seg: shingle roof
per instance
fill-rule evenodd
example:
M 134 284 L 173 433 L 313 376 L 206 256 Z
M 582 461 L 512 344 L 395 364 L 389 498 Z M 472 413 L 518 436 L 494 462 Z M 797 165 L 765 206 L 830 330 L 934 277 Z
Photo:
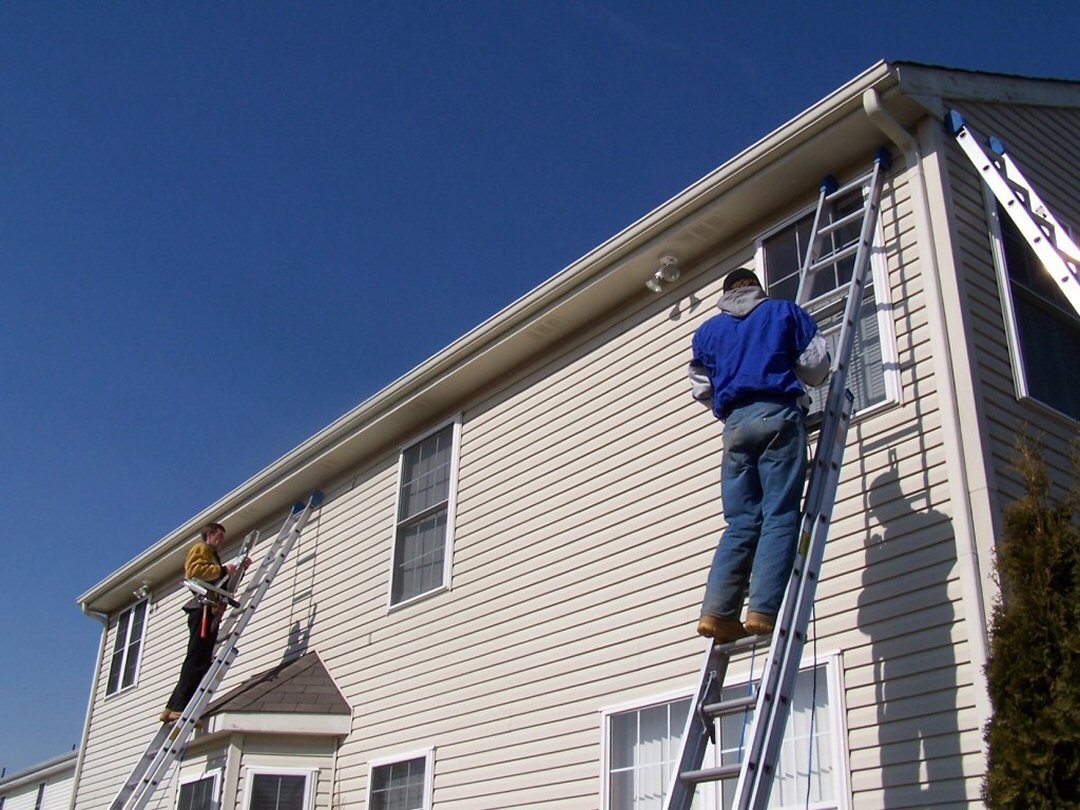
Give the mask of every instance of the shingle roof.
M 334 683 L 317 653 L 312 651 L 251 678 L 225 695 L 212 702 L 206 712 L 206 716 L 228 712 L 296 713 L 319 714 L 351 714 L 351 708 Z

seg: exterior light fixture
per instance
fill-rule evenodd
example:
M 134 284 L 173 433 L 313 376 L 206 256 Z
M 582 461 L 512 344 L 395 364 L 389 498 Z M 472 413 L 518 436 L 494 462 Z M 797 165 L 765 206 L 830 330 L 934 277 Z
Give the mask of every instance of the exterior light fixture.
M 139 588 L 132 592 L 138 601 L 145 598 L 150 594 L 150 583 L 143 579 Z
M 678 267 L 678 258 L 673 254 L 664 254 L 660 260 L 661 266 L 645 284 L 646 288 L 655 293 L 660 293 L 662 290 L 663 283 L 674 283 L 680 276 L 680 271 Z

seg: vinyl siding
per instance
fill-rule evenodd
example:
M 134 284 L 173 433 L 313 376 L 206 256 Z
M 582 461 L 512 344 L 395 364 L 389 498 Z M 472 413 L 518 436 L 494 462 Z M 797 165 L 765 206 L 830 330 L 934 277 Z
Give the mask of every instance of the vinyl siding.
M 47 779 L 41 810 L 67 810 L 70 804 L 73 786 L 73 764 L 71 770 L 63 776 L 55 776 Z M 7 790 L 0 788 L 0 796 L 4 799 L 3 804 L 4 810 L 34 810 L 38 794 L 40 782 L 34 782 Z
M 693 630 L 708 564 L 723 525 L 719 496 L 720 426 L 688 393 L 685 371 L 692 331 L 713 312 L 723 273 L 753 261 L 754 230 L 712 252 L 729 258 L 687 267 L 679 284 L 663 296 L 636 299 L 468 402 L 446 402 L 445 419 L 462 414 L 452 589 L 387 611 L 398 458 L 393 451 L 326 487 L 327 501 L 308 527 L 243 638 L 242 651 L 219 695 L 301 647 L 316 649 L 354 710 L 353 730 L 338 749 L 333 807 L 367 807 L 368 762 L 434 746 L 434 797 L 437 810 L 489 808 L 596 808 L 600 792 L 600 708 L 692 687 L 704 643 Z M 900 383 L 899 401 L 858 418 L 851 428 L 813 626 L 816 648 L 840 652 L 854 807 L 954 805 L 977 799 L 982 763 L 953 534 L 944 442 L 910 192 L 901 167 L 889 178 L 882 220 Z M 154 718 L 176 677 L 183 645 L 182 592 L 155 593 L 138 689 L 97 701 L 79 807 L 105 807 L 154 729 Z M 973 291 L 973 318 L 990 334 L 993 277 Z M 813 201 L 811 190 L 759 226 L 762 231 Z M 979 368 L 999 373 L 1008 353 L 992 349 Z M 330 807 L 327 771 L 320 778 L 319 807 Z

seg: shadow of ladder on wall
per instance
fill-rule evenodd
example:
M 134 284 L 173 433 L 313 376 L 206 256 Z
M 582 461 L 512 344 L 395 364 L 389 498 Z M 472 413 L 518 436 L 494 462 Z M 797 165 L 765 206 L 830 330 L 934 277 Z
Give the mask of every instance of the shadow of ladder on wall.
M 1080 250 L 1006 151 L 1004 143 L 994 135 L 987 140 L 989 153 L 982 148 L 974 134 L 968 129 L 960 113 L 952 109 L 945 117 L 946 129 L 955 139 L 1001 206 L 1010 217 L 1046 270 L 1052 277 L 1075 311 L 1080 316 Z
M 322 502 L 322 493 L 317 491 L 310 495 L 306 503 L 296 503 L 239 599 L 233 599 L 231 590 L 216 588 L 200 581 L 188 580 L 184 583 L 200 596 L 218 604 L 227 604 L 232 608 L 221 627 L 219 640 L 211 665 L 180 717 L 175 722 L 163 724 L 141 757 L 110 806 L 110 810 L 138 810 L 145 807 L 177 758 L 181 755 L 198 722 L 239 651 L 236 644 L 311 514 Z M 245 537 L 240 559 L 244 558 L 257 537 L 257 531 Z M 231 582 L 233 589 L 239 582 Z
M 801 268 L 796 302 L 804 306 L 810 299 L 817 273 L 832 269 L 854 257 L 843 318 L 836 343 L 831 376 L 801 520 L 796 558 L 773 633 L 769 636 L 752 636 L 725 644 L 710 640 L 668 788 L 664 810 L 690 810 L 697 784 L 737 779 L 732 807 L 740 809 L 766 807 L 789 712 L 830 523 L 854 398 L 847 388 L 848 369 L 858 328 L 885 176 L 891 165 L 889 153 L 883 148 L 877 152 L 871 172 L 840 188 L 831 176 L 822 182 L 807 252 Z M 701 768 L 709 741 L 716 743 L 715 724 L 718 718 L 752 709 L 755 713 L 740 763 L 711 768 Z M 726 700 L 721 697 L 730 656 L 769 641 L 769 649 L 762 675 L 748 696 Z M 844 215 L 835 210 L 838 202 L 863 191 L 862 206 Z M 840 237 L 858 222 L 858 237 L 849 241 Z

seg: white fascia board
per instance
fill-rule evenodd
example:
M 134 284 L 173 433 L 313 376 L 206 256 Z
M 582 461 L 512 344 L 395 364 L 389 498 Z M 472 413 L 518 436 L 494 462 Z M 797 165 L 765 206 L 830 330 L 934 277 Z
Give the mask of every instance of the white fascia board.
M 227 523 L 234 537 L 280 510 L 283 515 L 292 502 L 386 446 L 387 439 L 443 415 L 435 409 L 466 394 L 499 371 L 515 367 L 513 361 L 533 354 L 629 296 L 649 295 L 642 285 L 653 274 L 659 256 L 673 247 L 692 256 L 699 241 L 687 232 L 707 212 L 733 235 L 789 192 L 793 177 L 816 184 L 822 174 L 835 167 L 839 149 L 849 149 L 852 156 L 867 150 L 860 141 L 878 133 L 862 112 L 862 92 L 873 87 L 886 99 L 897 84 L 894 69 L 886 62 L 879 62 L 596 248 L 321 430 L 77 598 L 83 609 L 109 612 L 130 603 L 130 591 L 144 580 L 159 584 L 179 576 L 187 545 L 195 539 L 199 528 L 211 519 Z M 842 126 L 835 138 L 819 138 L 825 131 Z M 907 108 L 896 116 L 903 119 L 912 112 Z
M 352 730 L 351 716 L 346 714 L 306 713 L 222 712 L 207 718 L 206 732 L 203 738 L 223 733 L 256 733 L 294 735 L 334 736 L 341 737 L 347 736 Z

